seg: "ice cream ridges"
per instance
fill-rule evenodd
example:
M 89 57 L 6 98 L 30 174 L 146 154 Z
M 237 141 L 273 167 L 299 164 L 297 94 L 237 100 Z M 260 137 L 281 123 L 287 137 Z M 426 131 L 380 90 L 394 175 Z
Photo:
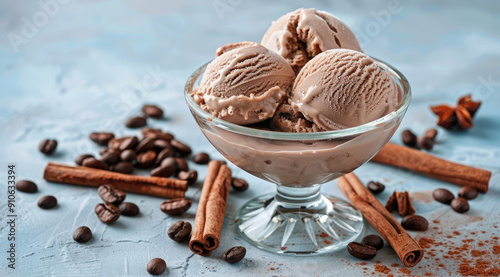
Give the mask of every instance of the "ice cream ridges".
M 217 57 L 208 65 L 200 84 L 191 95 L 202 109 L 217 117 L 235 124 L 248 125 L 266 121 L 271 129 L 288 132 L 315 132 L 335 130 L 358 126 L 375 120 L 395 110 L 399 102 L 398 86 L 394 82 L 389 72 L 381 68 L 375 60 L 362 53 L 356 38 L 347 26 L 337 18 L 325 12 L 308 9 L 300 9 L 283 16 L 273 23 L 262 39 L 262 44 L 246 41 L 221 46 L 216 52 Z

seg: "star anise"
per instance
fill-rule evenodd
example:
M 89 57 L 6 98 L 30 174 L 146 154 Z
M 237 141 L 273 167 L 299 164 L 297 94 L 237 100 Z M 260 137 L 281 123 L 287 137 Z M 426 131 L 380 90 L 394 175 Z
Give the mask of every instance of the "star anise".
M 470 129 L 473 125 L 472 118 L 480 106 L 481 102 L 472 101 L 470 94 L 460 98 L 456 107 L 445 105 L 434 106 L 430 108 L 438 117 L 438 125 L 444 128 L 449 129 L 453 128 L 464 129 Z

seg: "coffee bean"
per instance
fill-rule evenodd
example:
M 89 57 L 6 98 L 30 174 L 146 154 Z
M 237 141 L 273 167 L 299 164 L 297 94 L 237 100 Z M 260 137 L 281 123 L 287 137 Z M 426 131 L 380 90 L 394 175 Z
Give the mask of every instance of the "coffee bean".
M 450 204 L 453 210 L 459 213 L 464 213 L 468 211 L 470 207 L 469 206 L 467 199 L 466 199 L 462 197 L 458 197 L 454 199 L 453 199 Z
M 351 242 L 347 245 L 347 249 L 350 254 L 355 257 L 361 259 L 365 260 L 369 260 L 376 256 L 377 252 L 377 249 L 371 246 L 355 242 Z
M 436 137 L 438 133 L 439 132 L 435 129 L 430 129 L 425 132 L 424 137 L 429 138 L 433 140 L 435 140 Z
M 94 156 L 90 154 L 81 154 L 83 155 L 79 155 L 75 160 L 75 163 L 80 166 L 82 165 L 83 161 L 87 158 L 94 158 Z
M 100 159 L 102 161 L 109 165 L 114 165 L 120 161 L 120 156 L 117 154 L 113 152 L 108 152 L 104 154 L 103 154 Z
M 173 149 L 169 148 L 164 148 L 157 156 L 157 158 L 155 162 L 156 164 L 160 164 L 167 158 L 172 157 L 174 156 L 174 152 Z M 174 160 L 174 164 L 176 165 L 175 158 Z
M 368 190 L 374 194 L 378 194 L 384 191 L 385 189 L 385 185 L 381 184 L 383 183 L 372 181 L 370 181 L 367 186 Z
M 147 272 L 152 275 L 159 275 L 163 273 L 166 269 L 167 266 L 165 261 L 163 259 L 159 258 L 155 258 L 151 260 L 150 260 L 147 265 Z
M 120 138 L 115 138 L 111 139 L 108 143 L 108 148 L 112 149 L 119 150 L 120 146 L 123 142 L 124 141 L 132 137 L 122 137 Z
M 174 199 L 170 199 L 163 202 L 160 207 L 163 212 L 169 215 L 178 215 L 188 210 L 191 206 L 192 202 L 190 199 L 182 198 L 178 198 Z
M 57 141 L 52 139 L 47 139 L 45 140 L 44 140 L 40 143 L 39 148 L 40 152 L 45 153 L 43 154 L 49 155 L 53 153 L 56 150 L 57 146 Z
M 154 144 L 155 139 L 149 138 L 144 138 L 138 145 L 135 150 L 136 150 L 136 153 L 140 153 L 145 152 L 151 150 L 155 150 L 156 148 Z
M 109 166 L 104 162 L 100 160 L 98 160 L 92 157 L 85 159 L 82 164 L 85 167 L 100 169 L 105 170 L 109 170 Z
M 401 222 L 401 226 L 405 229 L 407 230 L 418 231 L 424 231 L 428 229 L 428 222 L 424 217 L 417 215 L 413 214 L 415 215 L 408 215 L 403 218 Z
M 156 118 L 161 118 L 163 115 L 163 110 L 160 108 L 154 105 L 144 105 L 142 108 L 142 112 L 149 117 Z
M 34 182 L 27 180 L 20 180 L 22 181 L 18 181 L 15 186 L 17 190 L 24 192 L 31 193 L 36 192 L 37 190 L 37 186 Z
M 43 209 L 50 209 L 56 206 L 57 204 L 57 200 L 54 196 L 48 195 L 50 196 L 45 196 L 39 199 L 38 204 L 39 207 Z
M 122 151 L 129 149 L 135 149 L 139 143 L 139 142 L 138 138 L 134 136 L 135 137 L 129 137 L 125 139 L 121 142 L 119 146 L 119 150 Z
M 155 162 L 156 158 L 156 154 L 155 152 L 150 150 L 143 153 L 138 154 L 137 158 L 136 159 L 136 163 L 137 167 L 142 168 L 148 168 L 152 166 Z
M 113 133 L 103 132 L 94 132 L 89 135 L 90 139 L 99 145 L 105 146 L 108 144 L 110 140 L 114 138 L 114 134 Z
M 172 166 L 170 165 L 174 166 L 177 171 L 178 165 L 176 160 L 177 159 L 172 157 L 168 157 L 163 160 L 162 159 L 161 166 Z
M 73 234 L 73 238 L 76 242 L 80 243 L 84 243 L 88 241 L 92 238 L 92 231 L 86 226 L 81 226 L 76 229 Z
M 189 170 L 191 171 L 181 171 L 179 172 L 177 177 L 181 180 L 184 180 L 188 182 L 188 185 L 191 185 L 195 183 L 197 179 L 198 175 L 197 171 L 193 170 Z
M 157 139 L 163 139 L 169 141 L 175 137 L 172 134 L 164 132 L 159 129 L 152 128 L 148 127 L 146 127 L 141 129 L 141 132 L 144 137 L 151 137 Z
M 107 153 L 114 153 L 118 155 L 120 154 L 120 151 L 118 149 L 108 148 L 103 148 L 99 150 L 99 154 L 102 156 L 106 154 Z
M 105 184 L 99 186 L 97 191 L 99 195 L 106 203 L 110 203 L 116 205 L 124 201 L 125 197 L 126 197 L 126 193 L 121 190 L 110 184 Z
M 189 169 L 188 164 L 186 160 L 181 158 L 175 158 L 175 159 L 177 166 L 176 165 L 177 172 L 184 171 L 188 171 Z
M 210 160 L 210 158 L 208 154 L 204 153 L 199 153 L 193 157 L 193 161 L 198 164 L 207 164 Z
M 147 121 L 146 118 L 140 116 L 137 116 L 130 118 L 126 121 L 125 125 L 129 128 L 139 128 L 147 125 Z
M 414 134 L 409 130 L 404 130 L 402 133 L 402 140 L 405 145 L 412 147 L 416 146 L 417 142 L 417 138 L 415 134 Z
M 192 151 L 190 147 L 183 143 L 175 139 L 171 139 L 171 144 L 180 156 L 186 156 L 192 153 Z
M 231 263 L 235 263 L 240 261 L 245 257 L 246 253 L 246 248 L 241 246 L 235 246 L 237 247 L 233 247 L 223 253 L 222 257 L 226 262 Z
M 372 234 L 366 236 L 362 239 L 362 243 L 366 245 L 371 246 L 378 250 L 379 250 L 382 248 L 383 248 L 384 243 L 383 239 L 380 236 Z
M 116 172 L 126 174 L 130 174 L 133 172 L 134 168 L 131 162 L 123 161 L 118 163 L 117 164 L 110 167 L 110 170 Z
M 151 171 L 150 174 L 151 176 L 158 177 L 168 177 L 172 176 L 175 172 L 175 167 L 173 166 L 159 166 Z
M 441 189 L 435 189 L 432 194 L 434 199 L 439 202 L 446 204 L 450 204 L 451 202 L 454 198 L 453 194 L 448 190 L 440 188 Z
M 124 161 L 131 162 L 135 160 L 137 156 L 136 152 L 135 151 L 130 149 L 127 149 L 122 152 L 121 151 L 120 158 Z
M 103 222 L 107 224 L 109 224 L 115 222 L 120 216 L 120 211 L 115 205 L 108 203 L 99 203 L 101 204 L 97 204 L 95 208 L 95 212 L 99 219 Z
M 419 148 L 429 151 L 432 150 L 433 147 L 435 143 L 434 139 L 433 139 L 426 137 L 420 137 L 422 138 L 418 138 L 417 143 Z
M 169 228 L 167 233 L 170 238 L 175 241 L 180 242 L 185 241 L 189 236 L 191 234 L 192 228 L 191 224 L 188 222 L 181 221 L 177 221 Z
M 232 178 L 232 181 L 231 186 L 232 186 L 234 190 L 241 192 L 247 190 L 249 186 L 247 182 L 245 180 L 238 178 Z
M 161 151 L 167 148 L 172 148 L 172 147 L 169 141 L 162 139 L 154 139 L 154 144 L 155 148 L 157 151 Z
M 120 211 L 121 215 L 128 216 L 135 216 L 139 214 L 139 208 L 136 204 L 129 202 L 124 202 L 119 204 L 118 208 Z
M 464 186 L 459 189 L 458 194 L 459 197 L 462 197 L 468 200 L 474 199 L 478 196 L 478 192 L 475 188 L 468 186 Z

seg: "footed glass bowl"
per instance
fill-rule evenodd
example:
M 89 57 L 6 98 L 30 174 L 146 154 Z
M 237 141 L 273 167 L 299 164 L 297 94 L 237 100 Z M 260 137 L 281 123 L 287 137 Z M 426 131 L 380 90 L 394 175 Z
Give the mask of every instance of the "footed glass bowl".
M 332 252 L 345 246 L 359 236 L 363 228 L 363 219 L 361 213 L 345 201 L 337 197 L 320 193 L 321 184 L 330 181 L 354 170 L 372 158 L 389 140 L 399 125 L 410 103 L 411 93 L 408 81 L 398 70 L 379 60 L 375 59 L 383 69 L 390 73 L 400 91 L 400 103 L 395 111 L 379 119 L 356 127 L 334 131 L 311 133 L 287 133 L 260 129 L 233 124 L 215 117 L 201 109 L 190 95 L 194 88 L 199 85 L 207 64 L 195 71 L 185 85 L 185 99 L 194 117 L 203 133 L 213 146 L 227 159 L 240 168 L 277 186 L 276 193 L 260 196 L 247 202 L 237 213 L 235 223 L 237 231 L 249 242 L 259 248 L 273 253 L 293 255 L 314 255 Z

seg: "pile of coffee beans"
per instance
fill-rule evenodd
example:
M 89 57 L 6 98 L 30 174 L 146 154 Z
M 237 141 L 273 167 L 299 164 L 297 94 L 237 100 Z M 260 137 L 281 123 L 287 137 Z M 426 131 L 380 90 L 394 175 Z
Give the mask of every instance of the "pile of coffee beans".
M 416 148 L 419 149 L 423 149 L 429 151 L 434 147 L 436 137 L 438 133 L 439 132 L 435 129 L 430 129 L 426 131 L 422 137 L 417 137 L 414 133 L 407 129 L 402 132 L 402 140 L 404 144 L 410 147 Z
M 361 259 L 366 260 L 370 260 L 376 256 L 378 250 L 382 249 L 384 245 L 384 241 L 381 237 L 377 235 L 372 234 L 364 237 L 361 243 L 356 242 L 352 242 L 347 245 L 347 249 L 350 254 L 355 257 Z
M 478 196 L 478 192 L 475 188 L 468 186 L 462 186 L 458 191 L 458 197 L 455 197 L 452 192 L 446 189 L 440 188 L 433 191 L 433 198 L 437 201 L 451 206 L 454 211 L 459 213 L 463 213 L 467 212 L 470 208 L 468 201 L 474 199 Z

